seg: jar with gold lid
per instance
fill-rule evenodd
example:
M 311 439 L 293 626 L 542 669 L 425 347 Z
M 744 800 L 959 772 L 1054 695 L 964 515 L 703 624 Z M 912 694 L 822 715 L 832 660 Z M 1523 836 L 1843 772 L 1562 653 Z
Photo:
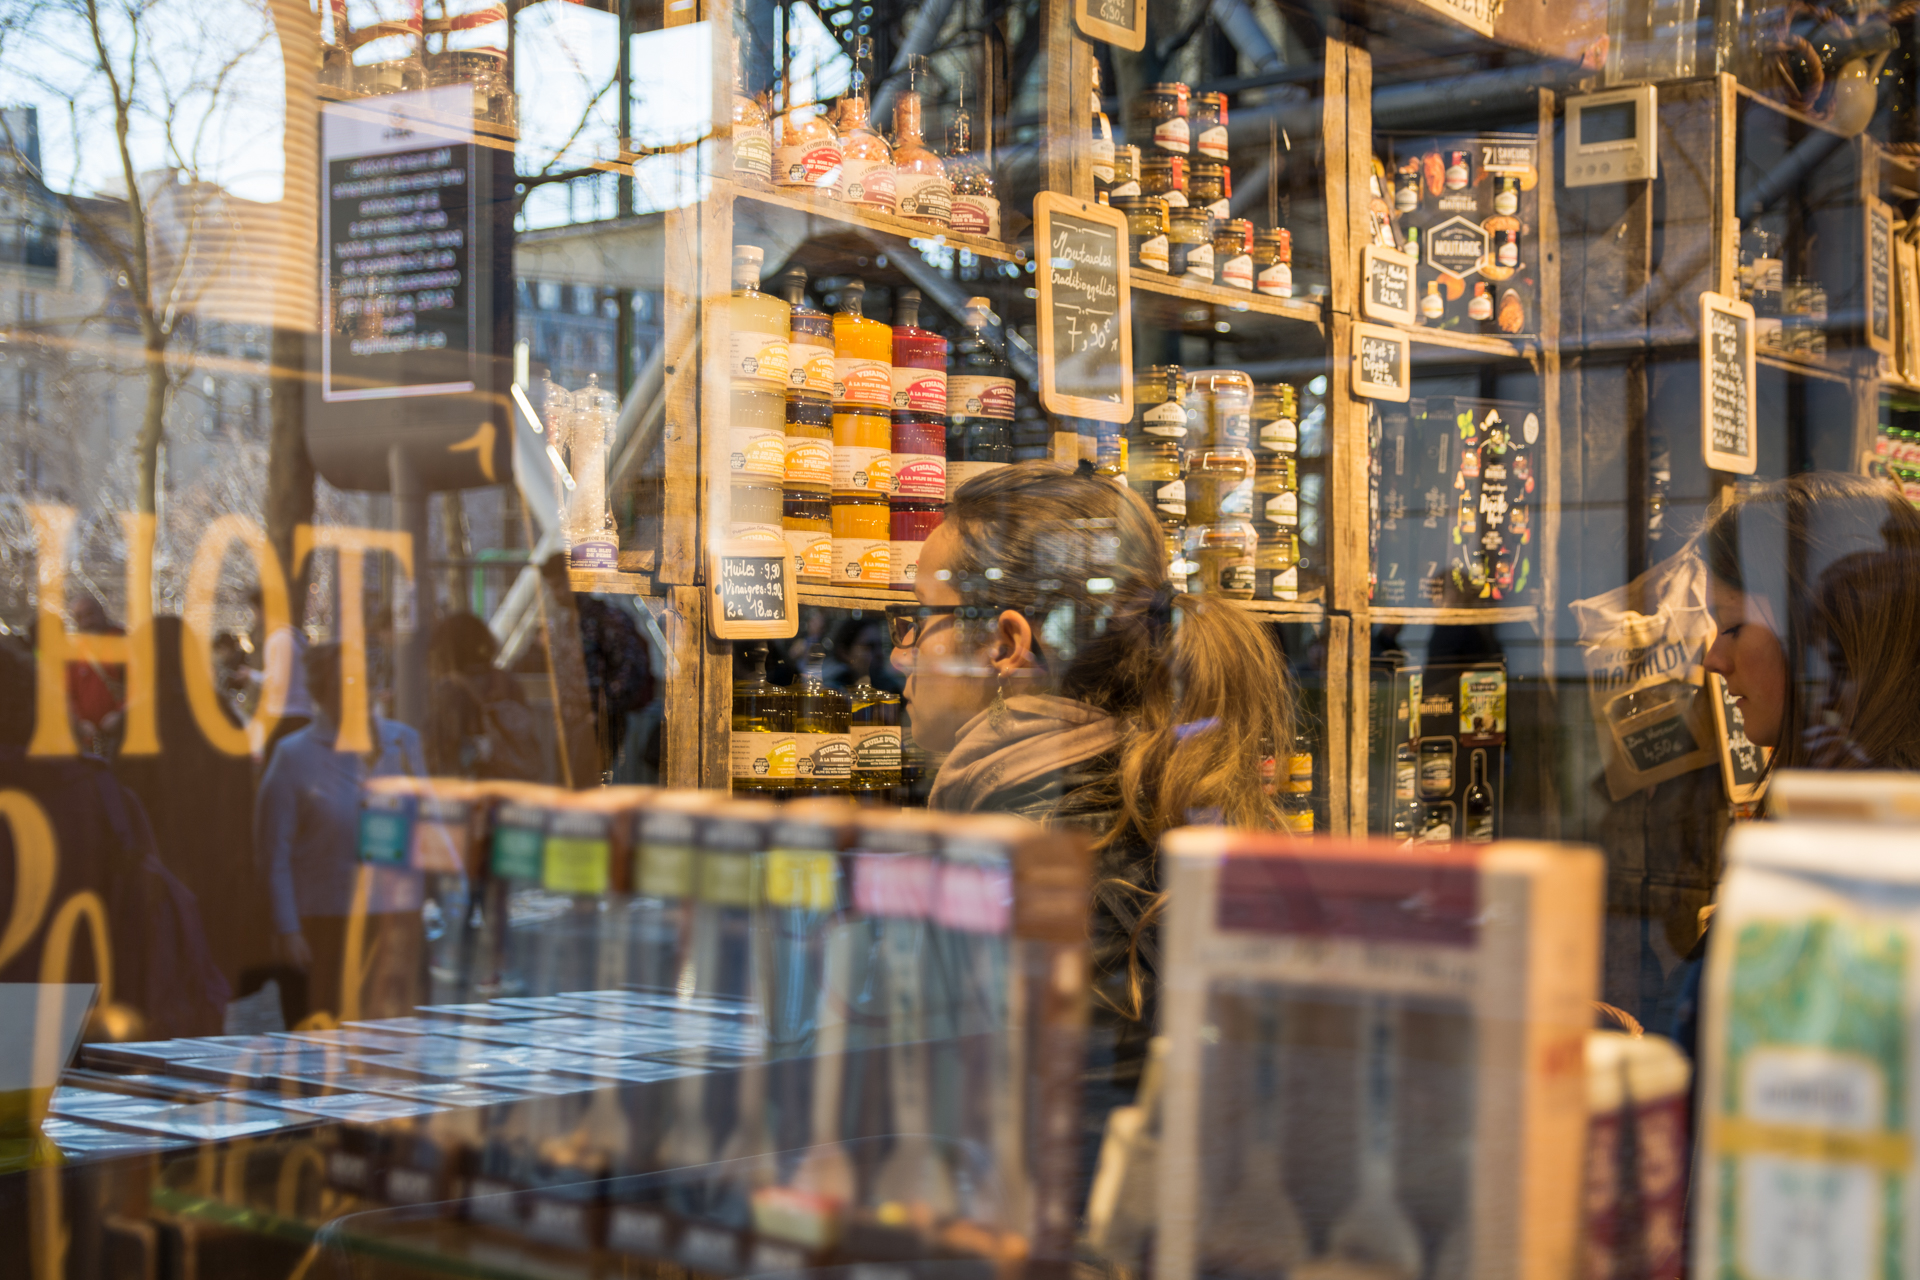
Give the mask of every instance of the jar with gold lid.
M 1129 144 L 1116 148 L 1114 166 L 1114 182 L 1109 194 L 1109 204 L 1121 197 L 1143 194 L 1140 185 L 1141 147 Z
M 1260 540 L 1254 554 L 1254 598 L 1279 601 L 1294 601 L 1300 598 L 1300 555 L 1298 538 L 1292 531 L 1270 530 L 1262 528 L 1258 534 Z
M 1172 276 L 1189 283 L 1210 284 L 1214 282 L 1214 250 L 1204 211 L 1190 207 L 1171 209 L 1169 223 L 1169 271 Z
M 1190 151 L 1190 88 L 1185 84 L 1173 82 L 1152 85 L 1141 91 L 1134 100 L 1128 118 L 1128 138 L 1145 151 L 1153 150 L 1185 157 Z
M 1247 372 L 1231 369 L 1190 370 L 1186 376 L 1185 404 L 1190 428 L 1190 447 L 1204 446 L 1245 448 L 1249 446 L 1255 386 Z
M 1256 453 L 1252 493 L 1252 514 L 1257 526 L 1268 525 L 1291 531 L 1298 528 L 1298 487 L 1296 463 L 1292 456 L 1262 451 Z
M 1169 269 L 1168 209 L 1165 201 L 1155 195 L 1111 196 L 1110 204 L 1121 211 L 1127 219 L 1130 263 L 1134 268 L 1166 274 Z
M 1291 233 L 1285 227 L 1255 234 L 1253 253 L 1255 276 L 1255 286 L 1258 292 L 1271 296 L 1289 298 L 1293 296 Z
M 1296 455 L 1298 450 L 1298 398 L 1296 389 L 1289 384 L 1280 383 L 1258 387 L 1252 407 L 1253 440 L 1257 453 Z
M 1196 159 L 1190 167 L 1187 182 L 1187 198 L 1189 204 L 1204 209 L 1216 224 L 1230 217 L 1231 177 L 1228 166 L 1225 162 Z
M 1228 96 L 1221 92 L 1206 92 L 1194 95 L 1189 107 L 1190 127 L 1190 144 L 1194 155 L 1224 162 L 1228 157 Z
M 1213 241 L 1216 275 L 1218 282 L 1224 286 L 1251 292 L 1254 284 L 1254 269 L 1251 254 L 1253 227 L 1250 221 L 1243 219 L 1231 219 L 1214 224 Z
M 1258 538 L 1248 521 L 1228 519 L 1204 523 L 1190 523 L 1185 542 L 1186 558 L 1189 562 L 1188 592 L 1214 594 L 1239 599 L 1251 599 L 1255 590 Z
M 1186 157 L 1154 152 L 1143 152 L 1138 164 L 1139 183 L 1142 194 L 1157 196 L 1165 200 L 1171 209 L 1188 205 L 1189 173 Z

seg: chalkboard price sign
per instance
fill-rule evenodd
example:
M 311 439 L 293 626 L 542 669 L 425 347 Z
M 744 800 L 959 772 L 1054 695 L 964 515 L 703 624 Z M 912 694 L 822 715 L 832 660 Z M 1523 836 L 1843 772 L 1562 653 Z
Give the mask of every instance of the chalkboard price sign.
M 1417 295 L 1416 258 L 1399 250 L 1377 245 L 1368 245 L 1363 250 L 1363 277 L 1365 284 L 1362 300 L 1363 314 L 1370 320 L 1411 325 L 1416 323 Z
M 1144 48 L 1146 32 L 1146 0 L 1075 0 L 1074 9 L 1077 26 L 1084 35 L 1130 51 L 1139 52 Z
M 1410 398 L 1411 366 L 1411 344 L 1406 334 L 1390 329 L 1358 322 L 1353 328 L 1354 340 L 1351 386 L 1353 395 L 1360 398 L 1405 402 Z
M 714 634 L 721 639 L 754 638 L 788 638 L 797 634 L 797 606 L 793 556 L 784 544 L 765 540 L 744 539 L 729 541 L 709 556 L 709 611 Z
M 1132 389 L 1130 302 L 1127 275 L 1127 229 L 1120 210 L 1043 192 L 1035 200 L 1035 252 L 1038 259 L 1038 324 L 1042 403 L 1051 413 L 1124 424 L 1132 417 Z
M 1920 380 L 1920 255 L 1912 241 L 1902 236 L 1896 240 L 1895 248 L 1898 282 L 1895 331 L 1897 348 L 1896 366 L 1901 376 L 1911 382 Z
M 1754 312 L 1750 304 L 1708 291 L 1700 294 L 1702 418 L 1701 440 L 1704 460 L 1710 469 L 1739 474 L 1753 475 L 1757 467 L 1754 394 Z
M 1743 712 L 1728 692 L 1724 680 L 1715 673 L 1708 676 L 1722 776 L 1730 799 L 1735 804 L 1749 803 L 1764 794 L 1770 750 L 1752 742 L 1746 734 Z
M 1893 217 L 1890 206 L 1876 199 L 1866 201 L 1867 231 L 1867 335 L 1871 348 L 1890 355 L 1893 350 L 1893 301 L 1894 279 Z

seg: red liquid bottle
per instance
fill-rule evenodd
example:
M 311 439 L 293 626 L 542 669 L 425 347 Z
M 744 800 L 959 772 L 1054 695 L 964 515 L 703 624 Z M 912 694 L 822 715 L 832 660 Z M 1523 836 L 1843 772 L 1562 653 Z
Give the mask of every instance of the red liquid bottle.
M 921 544 L 943 514 L 946 486 L 947 339 L 917 326 L 921 297 L 917 289 L 905 289 L 896 296 L 893 334 L 892 411 L 893 490 L 891 507 L 893 535 L 892 587 L 911 590 Z

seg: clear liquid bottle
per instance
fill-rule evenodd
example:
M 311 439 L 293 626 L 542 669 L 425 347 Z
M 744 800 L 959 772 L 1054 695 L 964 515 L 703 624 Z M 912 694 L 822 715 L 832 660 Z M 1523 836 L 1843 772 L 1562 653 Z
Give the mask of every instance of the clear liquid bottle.
M 1000 205 L 991 171 L 984 154 L 974 150 L 971 119 L 966 104 L 963 84 L 959 103 L 949 128 L 947 164 L 952 188 L 951 224 L 953 231 L 996 239 L 1001 235 Z
M 985 336 L 992 306 L 985 296 L 968 300 L 965 315 L 966 333 L 953 344 L 947 383 L 948 422 L 946 440 L 948 496 L 969 478 L 1013 461 L 1014 382 L 1007 361 Z
M 780 122 L 779 136 L 773 150 L 773 181 L 779 187 L 831 190 L 838 180 L 842 159 L 840 139 L 823 105 L 819 102 L 793 103 L 793 86 L 788 84 L 789 105 Z
M 910 87 L 902 93 L 895 107 L 895 147 L 896 187 L 901 218 L 945 230 L 950 226 L 953 192 L 944 161 L 926 145 L 924 137 L 924 105 L 917 87 L 919 72 L 925 59 L 917 59 L 910 72 Z
M 781 277 L 782 291 L 788 303 L 790 316 L 789 360 L 790 370 L 788 388 L 789 396 L 802 395 L 828 400 L 832 396 L 835 353 L 832 320 L 827 313 L 812 306 L 806 301 L 807 272 L 795 266 Z
M 856 39 L 854 66 L 850 90 L 840 104 L 839 125 L 842 154 L 840 174 L 833 191 L 836 199 L 869 212 L 892 215 L 899 211 L 893 150 L 872 124 L 869 93 L 872 40 L 863 36 Z
M 575 395 L 570 465 L 576 483 L 567 501 L 566 516 L 570 568 L 611 571 L 618 568 L 618 532 L 607 497 L 607 454 L 619 406 L 611 393 L 600 387 L 596 374 L 589 374 L 589 386 Z
M 729 306 L 730 378 L 736 383 L 784 392 L 790 380 L 790 355 L 791 309 L 787 302 L 763 292 L 758 286 L 765 251 L 754 245 L 735 245 L 733 263 L 734 288 Z
M 772 136 L 768 115 L 760 98 L 748 91 L 745 82 L 745 67 L 750 55 L 751 37 L 748 29 L 742 29 L 736 55 L 732 97 L 732 128 L 733 170 L 736 177 L 749 177 L 764 182 L 770 178 L 772 161 Z

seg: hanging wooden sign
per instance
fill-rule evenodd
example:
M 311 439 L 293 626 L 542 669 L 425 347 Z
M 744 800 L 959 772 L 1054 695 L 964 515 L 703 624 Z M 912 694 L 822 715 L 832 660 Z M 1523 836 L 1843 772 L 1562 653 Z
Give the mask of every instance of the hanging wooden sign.
M 1890 207 L 1884 202 L 1870 198 L 1866 201 L 1867 269 L 1867 336 L 1869 344 L 1876 351 L 1891 355 L 1894 348 L 1894 279 L 1893 216 Z
M 1745 732 L 1743 711 L 1728 692 L 1725 682 L 1719 675 L 1710 673 L 1708 679 L 1722 778 L 1730 800 L 1736 804 L 1750 803 L 1764 795 L 1770 750 L 1753 743 Z
M 1711 469 L 1750 476 L 1757 468 L 1754 393 L 1755 372 L 1753 307 L 1744 302 L 1708 291 L 1700 295 L 1701 335 L 1700 361 L 1701 391 L 1701 444 L 1706 465 Z
M 1353 359 L 1350 388 L 1354 397 L 1401 402 L 1409 401 L 1411 388 L 1411 342 L 1405 333 L 1375 325 L 1357 322 L 1353 328 Z
M 762 539 L 737 539 L 728 541 L 709 555 L 709 612 L 713 634 L 720 639 L 763 638 L 790 638 L 797 633 L 797 594 L 795 588 L 793 555 L 785 543 Z
M 1363 280 L 1362 313 L 1370 320 L 1411 325 L 1417 323 L 1417 258 L 1400 250 L 1371 244 L 1363 248 L 1362 263 Z
M 1120 210 L 1043 191 L 1034 202 L 1038 340 L 1043 406 L 1051 413 L 1123 424 L 1132 417 L 1133 388 L 1126 218 Z
M 1146 0 L 1075 0 L 1074 9 L 1076 24 L 1081 32 L 1089 38 L 1102 41 L 1126 50 L 1138 52 L 1144 48 L 1146 33 Z
M 1895 240 L 1895 258 L 1897 271 L 1896 322 L 1896 367 L 1899 375 L 1909 383 L 1920 382 L 1920 252 L 1912 241 L 1903 236 Z

